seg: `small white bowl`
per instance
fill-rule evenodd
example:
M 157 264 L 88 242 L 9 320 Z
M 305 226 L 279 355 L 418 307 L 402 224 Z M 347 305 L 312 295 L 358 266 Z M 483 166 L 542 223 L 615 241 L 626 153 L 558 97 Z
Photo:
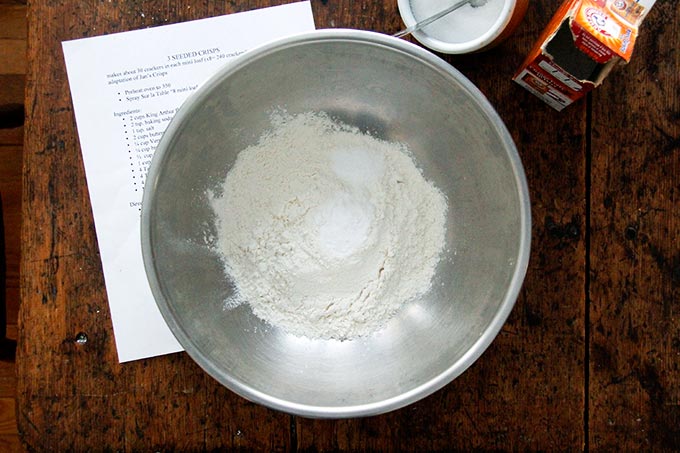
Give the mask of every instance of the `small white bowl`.
M 447 54 L 463 54 L 486 50 L 498 44 L 510 35 L 519 24 L 523 18 L 528 5 L 528 0 L 504 0 L 501 9 L 491 3 L 499 0 L 490 0 L 487 4 L 478 7 L 479 11 L 476 16 L 483 12 L 487 12 L 491 15 L 483 20 L 485 29 L 470 33 L 469 37 L 463 32 L 457 36 L 452 33 L 450 38 L 442 29 L 449 25 L 455 27 L 456 22 L 461 24 L 467 21 L 466 28 L 469 32 L 471 5 L 466 5 L 412 34 L 418 41 L 430 49 Z M 398 7 L 403 21 L 406 26 L 411 26 L 424 19 L 453 4 L 454 0 L 449 2 L 438 0 L 398 0 Z

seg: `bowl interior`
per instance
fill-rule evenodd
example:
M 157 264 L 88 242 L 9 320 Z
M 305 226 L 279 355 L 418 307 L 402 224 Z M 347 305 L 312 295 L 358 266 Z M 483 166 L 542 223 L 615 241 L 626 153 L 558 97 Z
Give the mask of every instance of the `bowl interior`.
M 181 108 L 160 143 L 147 179 L 142 216 L 142 238 L 145 264 L 154 296 L 171 329 L 194 360 L 221 383 L 251 400 L 301 415 L 328 417 L 372 414 L 397 408 L 431 393 L 464 371 L 485 349 L 501 327 L 513 304 L 525 271 L 528 252 L 528 203 L 523 173 L 513 144 L 502 123 L 479 93 L 466 79 L 439 59 L 411 44 L 367 32 L 318 32 L 271 45 L 245 55 L 212 79 Z M 372 132 L 385 140 L 406 142 L 425 176 L 445 193 L 449 203 L 446 252 L 438 267 L 431 292 L 405 307 L 383 330 L 371 336 L 350 341 L 316 340 L 294 337 L 255 318 L 247 305 L 225 310 L 223 302 L 234 290 L 211 246 L 215 233 L 214 216 L 208 203 L 208 191 L 218 188 L 240 150 L 254 143 L 270 125 L 270 112 L 281 107 L 291 114 L 322 110 L 347 123 Z

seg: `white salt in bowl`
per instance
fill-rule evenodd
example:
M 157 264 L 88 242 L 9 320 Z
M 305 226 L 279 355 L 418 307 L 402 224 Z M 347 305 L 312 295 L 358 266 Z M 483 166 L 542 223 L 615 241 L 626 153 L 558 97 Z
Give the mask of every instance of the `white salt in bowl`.
M 189 355 L 212 377 L 243 397 L 272 408 L 304 416 L 334 418 L 372 415 L 400 408 L 434 392 L 465 371 L 483 353 L 501 329 L 518 296 L 529 261 L 531 224 L 529 194 L 520 158 L 505 125 L 481 92 L 451 65 L 417 45 L 384 34 L 355 30 L 321 30 L 279 40 L 252 50 L 229 63 L 187 99 L 168 126 L 154 154 L 145 187 L 141 220 L 142 251 L 150 287 L 168 326 Z M 291 115 L 319 111 L 380 139 L 407 145 L 419 169 L 448 199 L 445 248 L 434 274 L 430 291 L 409 302 L 373 334 L 341 341 L 297 336 L 259 319 L 247 304 L 234 307 L 224 303 L 234 295 L 234 283 L 225 275 L 222 261 L 213 243 L 217 233 L 210 194 L 219 189 L 240 151 L 256 143 L 271 126 L 271 111 L 282 106 Z
M 473 7 L 468 4 L 413 33 L 414 37 L 422 44 L 431 49 L 445 54 L 463 54 L 488 50 L 501 42 L 509 36 L 519 24 L 523 18 L 528 5 L 528 0 L 488 0 L 483 6 Z M 402 19 L 407 27 L 427 18 L 445 9 L 460 0 L 398 0 L 398 6 Z

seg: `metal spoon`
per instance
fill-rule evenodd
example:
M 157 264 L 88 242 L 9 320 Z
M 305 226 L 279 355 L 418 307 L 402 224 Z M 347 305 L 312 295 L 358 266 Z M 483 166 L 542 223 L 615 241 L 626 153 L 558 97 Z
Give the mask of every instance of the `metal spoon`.
M 452 12 L 469 3 L 473 7 L 478 7 L 483 5 L 489 0 L 463 0 L 427 18 L 420 21 L 415 24 L 400 31 L 392 35 L 394 37 L 401 37 L 412 33 L 426 26 Z

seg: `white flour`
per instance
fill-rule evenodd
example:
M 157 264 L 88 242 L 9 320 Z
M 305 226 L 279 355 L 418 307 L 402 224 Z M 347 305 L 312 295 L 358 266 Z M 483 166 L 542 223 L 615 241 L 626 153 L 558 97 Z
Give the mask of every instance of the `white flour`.
M 218 238 L 217 245 L 227 272 L 238 288 L 238 300 L 248 302 L 258 317 L 293 334 L 313 338 L 349 339 L 369 334 L 381 328 L 404 303 L 421 295 L 428 290 L 445 241 L 446 200 L 441 192 L 423 178 L 403 145 L 382 141 L 348 126 L 335 123 L 323 113 L 276 117 L 272 131 L 261 138 L 258 144 L 242 151 L 225 179 L 221 196 L 210 197 L 217 220 Z

